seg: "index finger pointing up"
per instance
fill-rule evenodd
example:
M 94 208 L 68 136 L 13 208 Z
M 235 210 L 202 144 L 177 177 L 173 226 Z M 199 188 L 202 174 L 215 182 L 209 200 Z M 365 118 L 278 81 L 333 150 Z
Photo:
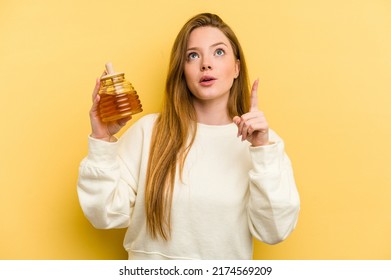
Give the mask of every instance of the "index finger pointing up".
M 252 87 L 250 99 L 250 111 L 257 111 L 258 109 L 258 96 L 257 92 L 258 90 L 259 78 L 255 80 Z

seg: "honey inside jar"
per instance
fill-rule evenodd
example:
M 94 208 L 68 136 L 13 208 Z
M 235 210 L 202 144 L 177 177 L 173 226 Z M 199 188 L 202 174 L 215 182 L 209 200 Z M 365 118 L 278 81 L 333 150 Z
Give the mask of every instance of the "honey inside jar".
M 100 118 L 104 122 L 108 122 L 124 118 L 137 113 L 142 112 L 142 106 L 136 91 L 130 82 L 125 79 L 124 73 L 115 73 L 111 63 L 106 63 L 106 69 L 107 75 L 101 77 L 100 80 L 101 83 L 99 93 L 100 97 L 100 101 L 98 109 Z

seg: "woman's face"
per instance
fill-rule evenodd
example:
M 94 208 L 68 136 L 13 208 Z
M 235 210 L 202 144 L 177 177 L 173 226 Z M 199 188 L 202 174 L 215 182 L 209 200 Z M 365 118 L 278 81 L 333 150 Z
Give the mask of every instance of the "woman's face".
M 188 42 L 186 54 L 186 60 L 184 68 L 184 72 L 187 85 L 194 97 L 196 101 L 202 102 L 215 101 L 227 102 L 234 79 L 239 75 L 240 62 L 236 59 L 231 45 L 228 39 L 218 28 L 212 27 L 200 27 L 193 30 L 190 35 Z

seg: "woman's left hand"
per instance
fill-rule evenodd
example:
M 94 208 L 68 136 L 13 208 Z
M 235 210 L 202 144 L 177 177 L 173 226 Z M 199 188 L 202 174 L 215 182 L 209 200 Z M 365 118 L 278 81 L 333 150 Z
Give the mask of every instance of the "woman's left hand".
M 256 79 L 252 87 L 251 96 L 251 106 L 249 112 L 241 116 L 234 116 L 233 121 L 238 127 L 238 132 L 237 137 L 242 136 L 242 141 L 246 140 L 250 142 L 254 146 L 261 146 L 269 144 L 269 127 L 263 112 L 258 109 L 258 99 L 257 94 L 259 79 Z

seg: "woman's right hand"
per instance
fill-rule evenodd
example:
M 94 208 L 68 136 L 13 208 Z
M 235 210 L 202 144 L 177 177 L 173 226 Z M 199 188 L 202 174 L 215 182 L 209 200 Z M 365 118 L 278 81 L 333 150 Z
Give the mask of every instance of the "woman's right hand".
M 98 108 L 100 99 L 100 95 L 98 94 L 100 87 L 100 78 L 97 78 L 95 87 L 92 95 L 92 99 L 93 103 L 89 113 L 90 115 L 91 128 L 92 130 L 91 137 L 102 140 L 110 142 L 116 141 L 116 138 L 113 137 L 113 135 L 120 131 L 121 128 L 125 126 L 127 122 L 131 119 L 131 116 L 121 119 L 115 121 L 107 122 L 103 122 L 100 118 L 98 111 Z

